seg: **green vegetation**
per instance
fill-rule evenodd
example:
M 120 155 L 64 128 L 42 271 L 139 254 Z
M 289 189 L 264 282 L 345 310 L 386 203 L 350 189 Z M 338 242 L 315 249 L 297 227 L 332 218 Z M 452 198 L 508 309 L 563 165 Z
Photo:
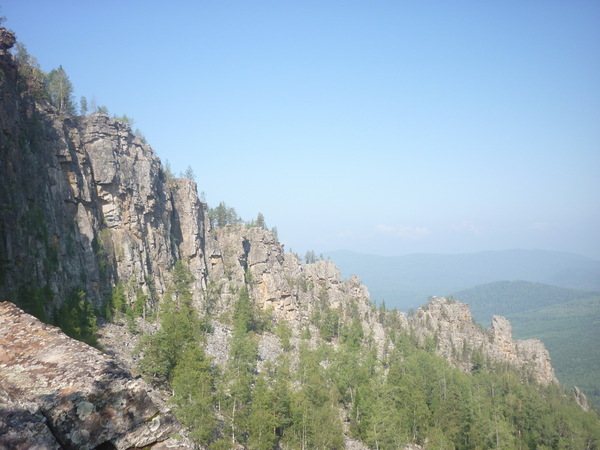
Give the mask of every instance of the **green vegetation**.
M 264 215 L 260 212 L 259 212 L 256 219 L 248 222 L 247 225 L 251 227 L 257 227 L 266 230 L 268 229 L 265 220 Z
M 477 321 L 485 324 L 490 322 L 492 315 L 501 315 L 506 317 L 542 307 L 566 302 L 588 296 L 589 292 L 525 281 L 498 281 L 477 286 L 454 293 L 453 296 L 462 302 L 469 304 L 472 315 Z
M 53 106 L 55 106 L 60 114 L 69 116 L 74 115 L 76 110 L 72 94 L 73 92 L 73 86 L 61 65 L 58 69 L 52 69 L 46 77 L 46 82 L 45 84 L 48 95 Z
M 45 88 L 45 82 L 46 74 L 42 71 L 36 58 L 29 54 L 25 45 L 18 41 L 15 46 L 15 59 L 17 63 L 19 76 L 17 87 L 22 91 L 28 91 L 36 101 L 48 101 L 48 94 Z
M 308 250 L 305 255 L 304 259 L 306 264 L 311 264 L 324 259 L 323 255 L 321 254 L 317 257 L 316 253 L 312 250 Z
M 244 222 L 241 218 L 237 213 L 233 207 L 228 207 L 222 200 L 217 207 L 213 208 L 209 208 L 208 213 L 211 225 L 212 228 L 223 227 L 227 225 L 232 225 L 241 224 Z
M 488 323 L 492 314 L 503 315 L 509 319 L 513 327 L 513 334 L 516 339 L 538 338 L 542 341 L 550 353 L 553 366 L 560 381 L 569 387 L 575 385 L 582 389 L 590 401 L 596 408 L 600 408 L 600 349 L 596 343 L 600 341 L 600 295 L 588 292 L 522 281 L 502 281 L 482 285 L 457 293 L 456 297 L 461 301 L 469 303 L 472 314 L 481 323 Z
M 62 329 L 64 333 L 73 338 L 87 343 L 91 345 L 97 345 L 97 336 L 96 315 L 94 309 L 85 292 L 79 288 L 75 288 L 71 292 L 61 306 L 54 312 L 53 319 L 53 323 Z
M 48 284 L 44 286 L 35 288 L 30 286 L 21 286 L 18 291 L 15 303 L 19 306 L 26 312 L 36 317 L 47 324 L 48 320 L 47 314 L 45 309 L 47 305 L 51 304 L 54 297 L 54 293 Z
M 569 387 L 575 385 L 582 389 L 596 409 L 600 411 L 600 348 L 598 344 L 600 340 L 600 295 L 590 295 L 586 297 L 521 313 L 509 315 L 515 337 L 519 339 L 537 338 L 543 341 L 550 353 L 553 366 L 560 381 Z
M 192 304 L 191 284 L 193 277 L 188 269 L 182 261 L 177 261 L 173 269 L 173 281 L 167 292 L 159 313 L 160 317 L 161 327 L 158 333 L 144 337 L 141 344 L 144 355 L 140 364 L 142 373 L 156 382 L 162 384 L 170 382 L 172 373 L 182 354 L 188 346 L 197 345 L 202 336 L 203 327 L 197 313 Z
M 176 415 L 192 429 L 192 438 L 209 448 L 233 448 L 237 446 L 254 449 L 291 448 L 343 448 L 344 428 L 353 437 L 366 443 L 371 448 L 390 449 L 401 448 L 409 442 L 424 444 L 429 448 L 597 448 L 600 441 L 600 424 L 595 413 L 585 413 L 557 386 L 543 387 L 531 381 L 525 372 L 520 373 L 511 366 L 491 362 L 474 352 L 471 374 L 462 372 L 434 353 L 433 342 L 419 347 L 412 333 L 399 331 L 396 311 L 376 310 L 381 322 L 394 329 L 385 359 L 379 361 L 373 341 L 364 332 L 356 305 L 343 313 L 328 306 L 326 293 L 318 294 L 319 312 L 313 319 L 319 331 L 317 346 L 309 345 L 310 332 L 302 333 L 298 348 L 298 358 L 292 371 L 289 354 L 291 327 L 281 320 L 273 331 L 281 339 L 284 352 L 275 363 L 265 363 L 262 370 L 258 370 L 258 342 L 268 330 L 245 288 L 240 289 L 231 317 L 232 330 L 227 364 L 215 367 L 202 350 L 203 333 L 197 313 L 186 299 L 188 278 L 182 268 L 179 275 L 173 278 L 181 287 L 171 298 L 169 307 L 161 313 L 162 328 L 157 334 L 146 338 L 143 362 L 144 372 L 151 379 L 172 388 Z

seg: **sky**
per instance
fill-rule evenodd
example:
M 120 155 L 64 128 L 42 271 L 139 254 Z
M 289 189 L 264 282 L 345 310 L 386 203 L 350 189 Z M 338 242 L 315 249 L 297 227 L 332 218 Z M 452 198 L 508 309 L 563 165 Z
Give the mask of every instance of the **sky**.
M 223 201 L 247 221 L 262 213 L 269 227 L 275 226 L 287 250 L 325 252 L 343 249 L 369 254 L 458 253 L 522 248 L 568 251 L 600 260 L 600 3 L 592 0 L 556 1 L 328 1 L 90 1 L 0 0 L 0 14 L 46 73 L 62 64 L 73 85 L 76 102 L 83 96 L 107 108 L 111 114 L 131 116 L 158 156 L 177 174 L 191 167 L 210 207 Z

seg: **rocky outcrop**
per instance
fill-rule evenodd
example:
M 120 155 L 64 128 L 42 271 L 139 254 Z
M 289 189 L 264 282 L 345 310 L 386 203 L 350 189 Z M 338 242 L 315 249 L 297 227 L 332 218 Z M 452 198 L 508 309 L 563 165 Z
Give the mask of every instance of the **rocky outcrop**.
M 181 427 L 169 411 L 160 409 L 147 393 L 147 386 L 117 365 L 114 359 L 87 345 L 67 337 L 58 328 L 44 324 L 10 303 L 4 301 L 0 307 L 0 389 L 3 394 L 0 398 L 0 444 L 4 448 L 53 448 L 88 449 L 109 444 L 118 449 L 140 448 L 164 441 Z
M 271 232 L 258 227 L 237 225 L 219 228 L 211 232 L 214 237 L 216 245 L 207 250 L 207 258 L 210 262 L 208 281 L 226 298 L 230 291 L 236 292 L 241 286 L 248 286 L 252 297 L 260 308 L 272 310 L 276 317 L 293 322 L 306 321 L 312 312 L 317 301 L 322 301 L 332 308 L 350 308 L 351 303 L 355 304 L 361 314 L 370 313 L 370 300 L 368 291 L 356 276 L 344 281 L 334 262 L 322 260 L 309 264 L 302 264 L 293 253 L 285 253 L 283 247 Z M 231 306 L 223 302 L 222 308 Z
M 2 30 L 0 33 L 0 52 L 5 52 L 14 46 L 16 42 L 16 38 L 15 37 L 14 32 L 2 28 Z
M 532 339 L 523 341 L 512 341 L 512 327 L 506 318 L 499 316 L 493 316 L 490 328 L 486 331 L 476 323 L 470 313 L 468 305 L 463 303 L 444 298 L 432 297 L 427 305 L 418 309 L 411 321 L 411 325 L 422 345 L 427 338 L 433 339 L 437 348 L 437 352 L 454 364 L 468 371 L 473 370 L 474 360 L 474 355 L 478 352 L 483 358 L 497 362 L 504 362 L 523 369 L 537 381 L 545 385 L 558 382 L 551 365 L 549 353 L 541 341 Z
M 576 402 L 581 408 L 583 411 L 588 412 L 592 409 L 589 404 L 588 400 L 586 396 L 577 386 L 573 386 L 573 396 Z
M 510 324 L 503 317 L 494 317 L 488 332 L 475 325 L 466 304 L 435 298 L 409 320 L 401 313 L 379 314 L 371 304 L 367 288 L 355 276 L 345 281 L 331 260 L 302 264 L 294 254 L 286 253 L 274 234 L 259 227 L 236 225 L 211 230 L 206 205 L 199 200 L 194 181 L 174 178 L 166 172 L 150 147 L 125 124 L 102 114 L 65 118 L 21 82 L 14 58 L 7 50 L 14 44 L 14 35 L 0 27 L 0 257 L 0 299 L 12 299 L 39 316 L 50 317 L 73 289 L 84 290 L 98 309 L 104 308 L 116 283 L 122 283 L 130 303 L 140 295 L 147 300 L 144 307 L 156 310 L 169 288 L 174 262 L 184 260 L 194 276 L 192 291 L 195 307 L 214 318 L 214 330 L 207 338 L 207 351 L 218 364 L 226 364 L 231 325 L 217 321 L 231 308 L 241 288 L 247 288 L 254 303 L 276 321 L 287 321 L 293 328 L 292 347 L 299 339 L 300 330 L 313 320 L 316 311 L 326 308 L 335 309 L 346 324 L 358 317 L 366 334 L 382 356 L 390 341 L 383 323 L 391 322 L 396 331 L 412 329 L 422 346 L 433 342 L 438 353 L 465 370 L 472 370 L 476 354 L 523 368 L 542 384 L 556 382 L 547 352 L 539 341 L 513 341 Z M 0 446 L 31 449 L 43 444 L 50 448 L 91 448 L 109 443 L 118 448 L 142 447 L 163 439 L 179 425 L 146 393 L 146 386 L 118 366 L 116 358 L 134 367 L 136 359 L 131 354 L 136 341 L 127 328 L 108 323 L 102 331 L 101 341 L 114 358 L 64 336 L 57 328 L 45 325 L 6 302 L 0 309 Z M 260 361 L 275 361 L 283 351 L 280 340 L 273 333 L 264 333 L 259 344 Z M 137 324 L 155 332 L 158 325 Z

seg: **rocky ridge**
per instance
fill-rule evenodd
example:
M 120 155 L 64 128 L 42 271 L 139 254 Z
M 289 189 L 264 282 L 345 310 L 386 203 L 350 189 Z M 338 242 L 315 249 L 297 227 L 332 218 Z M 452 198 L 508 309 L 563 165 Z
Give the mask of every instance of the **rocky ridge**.
M 321 305 L 340 311 L 343 320 L 357 315 L 382 356 L 390 342 L 376 309 L 371 305 L 368 290 L 356 276 L 344 281 L 331 260 L 302 264 L 295 255 L 286 252 L 273 234 L 263 228 L 240 225 L 211 229 L 205 204 L 199 200 L 194 181 L 169 177 L 150 148 L 123 123 L 101 114 L 70 118 L 61 117 L 46 102 L 36 101 L 28 91 L 18 88 L 19 73 L 13 57 L 7 50 L 11 38 L 0 28 L 0 67 L 4 76 L 0 78 L 0 177 L 4 182 L 0 194 L 0 300 L 15 300 L 50 317 L 72 289 L 83 289 L 97 308 L 102 308 L 117 282 L 124 284 L 129 303 L 141 292 L 148 297 L 148 308 L 157 308 L 171 283 L 171 270 L 178 259 L 186 262 L 194 277 L 193 294 L 195 307 L 215 318 L 214 331 L 208 337 L 208 351 L 218 363 L 226 360 L 231 329 L 217 317 L 230 310 L 241 287 L 247 287 L 255 304 L 272 315 L 274 321 L 284 320 L 293 326 L 293 341 Z M 438 353 L 465 371 L 473 370 L 473 351 L 480 351 L 485 357 L 527 369 L 543 385 L 556 382 L 547 352 L 539 341 L 513 342 L 507 319 L 495 316 L 488 332 L 475 326 L 466 305 L 434 298 L 410 318 L 396 312 L 395 326 L 415 334 L 422 345 L 432 339 Z M 44 397 L 63 403 L 66 416 L 56 416 L 56 424 L 66 423 L 79 417 L 74 401 L 83 404 L 81 413 L 91 411 L 85 396 L 99 394 L 84 384 L 71 394 L 29 393 L 8 374 L 11 388 L 2 391 L 12 418 L 30 416 L 27 427 L 45 433 Z M 115 340 L 115 325 L 107 325 L 100 343 L 116 356 L 113 360 L 90 348 L 66 343 L 61 351 L 90 352 L 90 358 L 115 375 L 116 385 L 138 382 L 112 366 L 116 358 L 134 368 L 132 334 L 122 326 Z M 7 338 L 4 360 L 14 370 L 35 374 L 38 367 L 53 375 L 42 355 L 17 365 L 23 348 L 10 346 Z M 279 337 L 266 332 L 259 346 L 262 361 L 273 360 L 282 352 Z M 15 333 L 32 318 L 4 307 L 5 321 Z M 119 437 L 131 434 L 123 426 L 112 434 L 105 433 L 106 440 L 122 448 L 138 443 Z M 110 385 L 107 377 L 96 380 L 103 387 L 101 404 L 110 404 Z M 58 343 L 57 329 L 43 325 L 39 332 Z M 66 431 L 59 445 L 75 445 L 73 439 L 83 439 Z M 153 416 L 129 417 L 132 428 Z M 72 422 L 74 429 L 86 430 L 85 423 Z M 138 386 L 139 402 L 149 405 Z M 19 405 L 34 403 L 33 412 Z M 38 338 L 25 334 L 23 342 Z M 94 415 L 106 409 L 94 406 Z M 50 386 L 52 376 L 41 384 Z M 29 375 L 23 379 L 36 383 Z
M 420 342 L 424 344 L 426 338 L 433 338 L 437 349 L 437 353 L 464 370 L 468 372 L 473 369 L 473 353 L 479 351 L 482 357 L 492 361 L 508 363 L 526 371 L 538 382 L 544 385 L 558 383 L 551 364 L 550 355 L 541 341 L 533 339 L 522 341 L 512 341 L 512 328 L 508 320 L 501 316 L 493 316 L 490 328 L 484 331 L 475 321 L 471 315 L 467 304 L 445 298 L 432 297 L 427 305 L 418 309 L 411 321 L 411 325 L 415 331 Z

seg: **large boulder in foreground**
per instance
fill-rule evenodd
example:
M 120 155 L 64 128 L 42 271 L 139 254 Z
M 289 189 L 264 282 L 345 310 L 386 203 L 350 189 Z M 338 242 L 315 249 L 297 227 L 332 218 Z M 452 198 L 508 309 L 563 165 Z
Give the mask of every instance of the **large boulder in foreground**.
M 166 440 L 180 429 L 180 425 L 167 409 L 161 408 L 149 397 L 145 384 L 120 367 L 111 357 L 88 345 L 68 337 L 58 328 L 45 324 L 8 302 L 1 302 L 0 307 L 0 448 L 51 448 L 90 449 L 98 447 L 123 449 L 147 447 Z

